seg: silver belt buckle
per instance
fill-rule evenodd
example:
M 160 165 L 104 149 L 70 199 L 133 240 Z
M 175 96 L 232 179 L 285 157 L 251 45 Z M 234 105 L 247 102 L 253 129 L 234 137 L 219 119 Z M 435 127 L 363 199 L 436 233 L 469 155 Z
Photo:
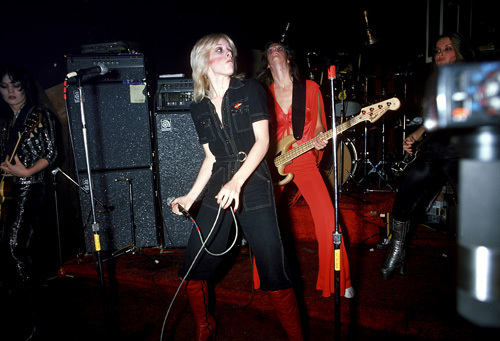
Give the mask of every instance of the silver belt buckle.
M 238 154 L 238 160 L 241 164 L 242 163 L 247 159 L 247 154 L 244 152 L 240 151 Z M 241 160 L 240 157 L 242 154 L 243 158 Z

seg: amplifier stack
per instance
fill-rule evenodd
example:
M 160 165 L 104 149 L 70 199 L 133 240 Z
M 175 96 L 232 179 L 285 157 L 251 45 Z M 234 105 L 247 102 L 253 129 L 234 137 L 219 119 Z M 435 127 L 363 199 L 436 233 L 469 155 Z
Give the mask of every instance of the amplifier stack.
M 193 99 L 193 80 L 182 77 L 172 78 L 158 77 L 153 100 L 149 96 L 144 56 L 140 54 L 85 54 L 67 56 L 67 72 L 80 70 L 103 64 L 109 69 L 104 75 L 87 76 L 81 81 L 88 150 L 89 163 L 95 201 L 96 218 L 100 231 L 101 250 L 117 250 L 129 244 L 135 238 L 137 247 L 186 247 L 193 223 L 184 217 L 173 214 L 168 203 L 174 198 L 186 194 L 196 179 L 204 154 L 189 112 L 189 106 Z M 71 138 L 78 184 L 83 190 L 79 191 L 80 207 L 84 230 L 85 245 L 88 252 L 94 250 L 90 196 L 84 191 L 89 188 L 86 153 L 84 143 L 79 87 L 73 79 L 68 79 L 67 90 L 68 122 Z M 133 199 L 129 195 L 130 186 L 118 179 L 129 179 L 133 184 Z M 135 233 L 131 236 L 131 225 L 135 215 Z M 135 204 L 133 212 L 129 212 L 131 200 Z
M 70 132 L 78 184 L 84 189 L 89 188 L 80 103 L 83 99 L 90 171 L 92 176 L 93 192 L 95 200 L 96 219 L 99 226 L 101 250 L 115 250 L 130 244 L 131 240 L 130 228 L 131 224 L 129 189 L 125 183 L 115 180 L 122 178 L 132 179 L 136 230 L 135 234 L 137 247 L 158 246 L 158 228 L 155 205 L 153 177 L 153 160 L 151 130 L 151 121 L 145 80 L 146 76 L 144 58 L 142 54 L 113 55 L 109 54 L 97 55 L 73 55 L 67 57 L 67 68 L 69 72 L 88 68 L 101 63 L 107 66 L 109 72 L 103 75 L 85 77 L 81 82 L 84 99 L 80 98 L 78 86 L 73 78 L 68 81 L 67 91 L 68 124 Z M 90 196 L 84 191 L 79 191 L 79 197 L 85 243 L 88 252 L 94 249 Z
M 155 96 L 155 107 L 156 111 L 154 115 L 155 127 L 155 135 L 157 158 L 159 186 L 158 190 L 161 198 L 161 207 L 165 236 L 164 243 L 166 247 L 181 247 L 186 246 L 193 225 L 191 221 L 183 216 L 174 215 L 169 204 L 171 200 L 188 192 L 195 180 L 204 157 L 204 152 L 198 140 L 196 131 L 190 115 L 189 108 L 193 98 L 193 83 L 191 79 L 179 78 L 159 78 L 157 86 L 157 92 Z
M 157 92 L 155 98 L 155 109 L 158 111 L 184 111 L 189 110 L 189 106 L 193 99 L 193 83 L 192 79 L 178 78 L 159 78 L 157 84 Z

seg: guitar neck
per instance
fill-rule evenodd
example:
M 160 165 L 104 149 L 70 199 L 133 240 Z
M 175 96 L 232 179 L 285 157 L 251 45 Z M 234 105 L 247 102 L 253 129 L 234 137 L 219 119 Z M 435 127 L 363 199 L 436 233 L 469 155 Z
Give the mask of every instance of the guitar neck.
M 368 120 L 373 123 L 379 118 L 388 110 L 397 110 L 400 106 L 400 101 L 395 97 L 378 103 L 377 103 L 361 109 L 360 114 L 336 127 L 336 135 L 354 126 L 360 122 Z M 309 140 L 295 148 L 285 152 L 275 158 L 275 164 L 276 166 L 284 164 L 290 161 L 304 153 L 314 148 L 313 140 Z M 323 140 L 330 140 L 333 136 L 333 128 L 323 133 Z
M 280 163 L 285 163 L 292 160 L 297 157 L 314 148 L 313 140 L 309 140 L 295 148 L 277 157 Z M 347 121 L 336 127 L 336 131 L 337 135 L 350 128 L 362 121 L 362 120 L 359 116 Z M 330 140 L 333 136 L 333 128 L 323 133 L 323 140 Z

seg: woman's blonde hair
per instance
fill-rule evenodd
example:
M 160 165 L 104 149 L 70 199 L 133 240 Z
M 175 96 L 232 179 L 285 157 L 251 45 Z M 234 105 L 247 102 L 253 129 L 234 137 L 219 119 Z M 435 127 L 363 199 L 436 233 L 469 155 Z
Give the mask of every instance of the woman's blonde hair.
M 230 50 L 231 48 L 234 62 L 235 74 L 236 72 L 236 61 L 237 51 L 234 43 L 230 37 L 222 33 L 216 33 L 207 35 L 198 40 L 191 51 L 190 62 L 192 70 L 193 88 L 194 88 L 193 97 L 194 102 L 199 103 L 204 97 L 208 97 L 210 92 L 210 83 L 208 77 L 209 62 L 210 50 L 218 43 L 221 38 L 225 39 L 229 44 Z

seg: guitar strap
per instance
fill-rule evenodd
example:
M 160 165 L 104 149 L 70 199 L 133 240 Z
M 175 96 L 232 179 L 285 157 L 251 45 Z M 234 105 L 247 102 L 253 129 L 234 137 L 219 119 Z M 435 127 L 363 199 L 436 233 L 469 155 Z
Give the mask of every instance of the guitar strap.
M 306 98 L 306 82 L 294 79 L 293 85 L 292 104 L 292 124 L 294 137 L 297 141 L 301 139 L 303 135 L 305 120 Z
M 6 143 L 4 150 L 5 155 L 1 156 L 3 161 L 7 155 L 13 156 L 11 154 L 14 149 L 18 139 L 19 132 L 22 132 L 24 128 L 26 119 L 34 105 L 27 104 L 20 110 L 19 114 L 12 125 L 9 132 L 9 136 Z

